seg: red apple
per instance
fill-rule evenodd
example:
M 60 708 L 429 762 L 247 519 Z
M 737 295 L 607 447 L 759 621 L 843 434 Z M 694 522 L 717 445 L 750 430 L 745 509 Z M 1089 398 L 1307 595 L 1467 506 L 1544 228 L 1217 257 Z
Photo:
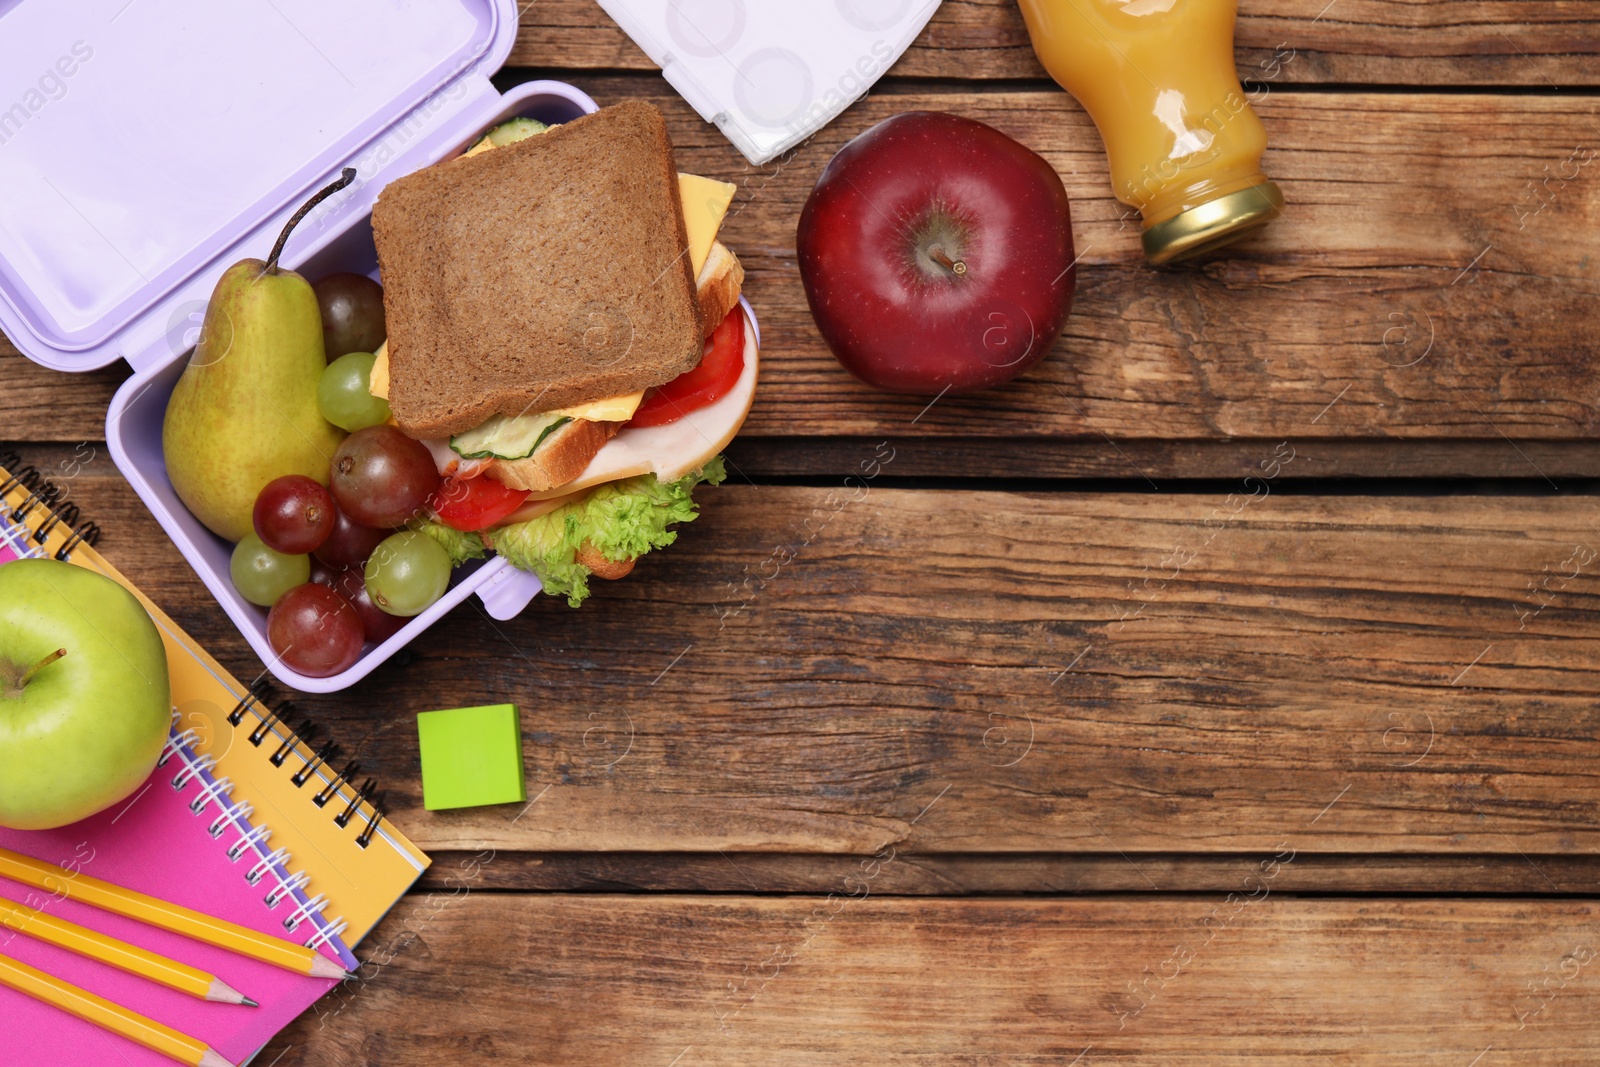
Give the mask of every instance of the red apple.
M 941 112 L 907 112 L 885 120 L 842 147 L 823 171 L 802 212 L 796 237 L 799 265 L 813 317 L 839 363 L 862 380 L 890 391 L 925 394 L 979 390 L 1011 380 L 1043 357 L 1059 335 L 1069 312 L 1075 282 L 1068 198 L 1059 175 L 1041 156 L 986 124 Z

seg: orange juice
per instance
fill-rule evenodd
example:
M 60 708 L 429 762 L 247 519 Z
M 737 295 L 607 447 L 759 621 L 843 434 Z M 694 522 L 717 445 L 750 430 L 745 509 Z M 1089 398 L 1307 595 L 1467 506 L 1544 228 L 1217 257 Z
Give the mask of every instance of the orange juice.
M 1267 141 L 1264 128 L 1246 99 L 1235 70 L 1233 48 L 1236 0 L 1019 0 L 1036 54 L 1054 79 L 1083 103 L 1106 143 L 1116 197 L 1142 213 L 1144 249 L 1152 262 L 1161 263 L 1209 251 L 1270 220 L 1282 208 L 1282 193 L 1261 171 L 1260 160 Z

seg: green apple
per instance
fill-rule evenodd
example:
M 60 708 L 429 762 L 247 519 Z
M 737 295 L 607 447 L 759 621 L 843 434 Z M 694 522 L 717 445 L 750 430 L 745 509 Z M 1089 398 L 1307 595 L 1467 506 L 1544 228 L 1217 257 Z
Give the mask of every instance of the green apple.
M 27 559 L 0 566 L 0 826 L 28 830 L 56 828 L 86 818 L 131 795 L 149 776 L 169 734 L 171 710 L 168 670 L 162 640 L 150 616 L 130 592 L 110 578 L 71 564 L 47 559 Z

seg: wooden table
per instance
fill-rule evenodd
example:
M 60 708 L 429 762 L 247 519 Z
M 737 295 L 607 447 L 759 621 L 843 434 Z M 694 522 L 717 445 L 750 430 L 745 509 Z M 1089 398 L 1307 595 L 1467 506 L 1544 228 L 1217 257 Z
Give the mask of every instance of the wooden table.
M 1244 0 L 1238 56 L 1272 140 L 1265 167 L 1288 195 L 1287 217 L 1223 257 L 1170 271 L 1149 270 L 1110 190 L 1100 141 L 1081 108 L 1042 77 L 1010 0 L 950 0 L 888 78 L 783 166 L 752 167 L 684 105 L 590 0 L 537 0 L 501 82 L 564 77 L 605 103 L 642 96 L 668 113 L 683 168 L 741 183 L 728 228 L 765 330 L 763 393 L 731 456 L 736 474 L 673 546 L 575 612 L 546 599 L 504 625 L 467 606 L 352 692 L 303 702 L 386 786 L 396 822 L 436 857 L 433 870 L 362 948 L 364 972 L 268 1047 L 261 1064 L 1052 1064 L 1592 1064 L 1600 1060 L 1600 673 L 1597 388 L 1600 28 L 1593 5 L 1565 0 Z M 959 401 L 887 397 L 853 383 L 830 359 L 807 314 L 793 255 L 795 218 L 820 169 L 842 143 L 890 113 L 943 109 L 988 121 L 1045 154 L 1068 183 L 1083 262 L 1068 332 L 1045 362 L 1009 388 Z M 69 473 L 72 497 L 104 519 L 104 551 L 241 675 L 259 665 L 104 456 L 102 417 L 121 370 L 70 379 L 32 367 L 7 347 L 0 359 L 0 419 L 29 462 Z M 433 815 L 421 810 L 414 712 L 508 699 L 521 705 L 530 805 Z

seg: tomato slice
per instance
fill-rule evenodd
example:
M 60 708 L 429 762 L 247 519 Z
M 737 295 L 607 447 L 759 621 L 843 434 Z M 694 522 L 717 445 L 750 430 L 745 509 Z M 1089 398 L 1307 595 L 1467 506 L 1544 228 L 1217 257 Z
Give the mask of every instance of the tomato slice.
M 740 307 L 735 306 L 705 343 L 702 360 L 696 367 L 654 390 L 640 405 L 628 425 L 634 427 L 651 427 L 671 423 L 696 410 L 710 405 L 728 394 L 740 379 L 744 368 L 745 329 L 744 316 Z
M 464 478 L 454 475 L 447 477 L 428 503 L 443 524 L 464 532 L 478 531 L 493 525 L 518 509 L 529 495 L 528 491 L 514 490 L 487 476 Z

